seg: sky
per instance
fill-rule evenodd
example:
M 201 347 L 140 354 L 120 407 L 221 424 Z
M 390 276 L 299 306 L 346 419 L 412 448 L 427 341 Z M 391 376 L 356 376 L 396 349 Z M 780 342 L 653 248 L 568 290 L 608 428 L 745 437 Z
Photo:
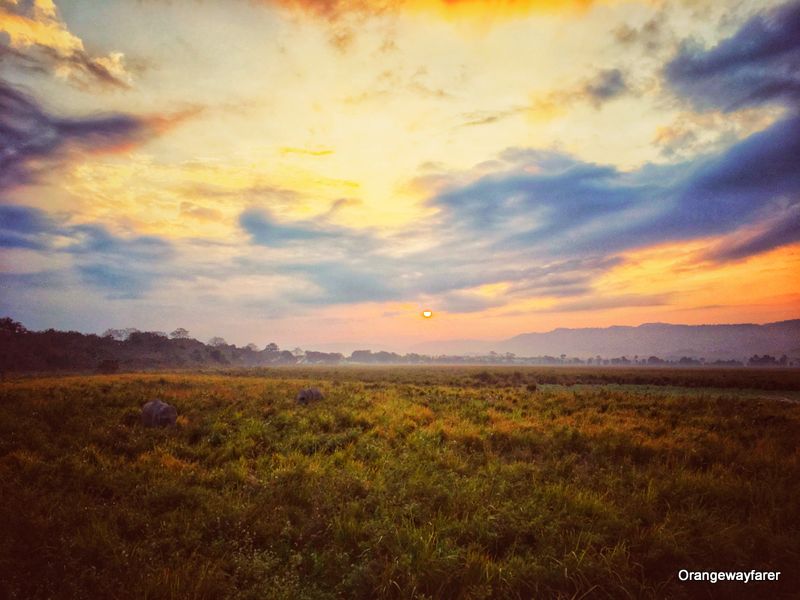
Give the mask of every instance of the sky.
M 800 317 L 800 2 L 685 0 L 33 0 L 0 0 L 0 311 L 34 329 L 58 328 L 100 333 L 109 327 L 169 331 L 182 326 L 200 340 L 219 335 L 234 343 L 325 349 L 367 347 L 406 351 L 427 340 L 498 339 L 561 327 L 598 327 L 647 323 L 762 323 Z

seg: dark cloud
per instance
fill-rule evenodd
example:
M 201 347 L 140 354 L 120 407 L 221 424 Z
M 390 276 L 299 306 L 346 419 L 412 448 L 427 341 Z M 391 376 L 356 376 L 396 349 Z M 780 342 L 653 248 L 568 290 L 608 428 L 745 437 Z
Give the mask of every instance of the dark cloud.
M 698 109 L 720 109 L 726 112 L 770 102 L 783 102 L 796 106 L 800 99 L 800 2 L 795 1 L 756 15 L 744 24 L 738 32 L 709 50 L 694 42 L 685 42 L 677 54 L 665 67 L 665 78 L 678 94 L 686 98 Z
M 623 72 L 619 69 L 608 69 L 601 71 L 584 85 L 583 92 L 590 100 L 594 104 L 598 106 L 629 91 Z
M 588 103 L 598 110 L 602 108 L 606 103 L 636 92 L 629 84 L 627 76 L 623 70 L 618 68 L 608 68 L 599 70 L 585 78 L 561 89 L 556 89 L 534 98 L 531 105 L 522 107 L 516 106 L 500 111 L 479 111 L 465 115 L 467 121 L 462 125 L 477 125 L 490 124 L 503 119 L 532 110 L 535 114 L 542 110 L 546 112 L 551 111 L 555 108 L 563 108 Z
M 35 208 L 16 205 L 0 206 L 0 248 L 20 248 L 41 251 L 51 256 L 59 255 L 72 258 L 70 266 L 63 272 L 49 272 L 22 274 L 16 278 L 6 273 L 5 282 L 16 281 L 19 286 L 41 287 L 43 282 L 57 285 L 64 280 L 64 275 L 75 274 L 85 283 L 108 294 L 112 299 L 141 297 L 158 280 L 168 277 L 174 279 L 182 276 L 172 263 L 177 253 L 170 242 L 155 236 L 121 236 L 113 234 L 100 225 L 69 225 Z
M 728 231 L 773 208 L 773 204 L 785 199 L 793 203 L 800 201 L 800 116 L 792 116 L 776 123 L 764 131 L 754 134 L 713 158 L 698 162 L 682 190 L 672 216 L 663 223 L 672 235 L 682 230 L 688 235 Z
M 62 159 L 70 152 L 75 151 L 91 153 L 112 152 L 126 149 L 145 142 L 169 129 L 197 111 L 184 111 L 176 115 L 140 117 L 126 114 L 113 114 L 80 118 L 64 118 L 49 114 L 30 96 L 0 80 L 0 191 L 18 186 L 34 183 L 38 176 L 52 168 L 53 161 Z
M 649 52 L 655 52 L 660 49 L 671 35 L 666 29 L 664 25 L 665 19 L 665 15 L 660 13 L 639 27 L 634 27 L 627 24 L 624 24 L 613 31 L 614 38 L 621 44 L 626 45 L 638 44 Z
M 800 204 L 795 204 L 780 212 L 772 218 L 755 229 L 747 228 L 719 245 L 706 254 L 706 258 L 718 262 L 722 262 L 742 259 L 789 244 L 800 242 Z
M 78 225 L 64 228 L 62 233 L 70 238 L 73 242 L 64 250 L 77 255 L 86 255 L 94 257 L 106 257 L 111 259 L 130 258 L 142 260 L 164 260 L 170 258 L 173 254 L 173 248 L 171 244 L 162 238 L 155 236 L 140 236 L 122 237 L 112 234 L 105 228 L 99 225 Z
M 242 212 L 239 218 L 239 224 L 251 237 L 252 242 L 261 245 L 279 247 L 295 242 L 308 242 L 332 237 L 332 233 L 324 230 L 314 224 L 306 222 L 300 222 L 290 225 L 282 224 L 278 221 L 265 209 L 252 208 Z
M 538 151 L 511 150 L 504 154 L 509 167 L 495 175 L 484 176 L 466 185 L 454 185 L 431 198 L 430 205 L 439 210 L 439 224 L 489 255 L 539 258 L 603 256 L 651 244 L 727 234 L 744 226 L 770 219 L 782 206 L 800 203 L 800 117 L 789 117 L 719 153 L 676 165 L 648 165 L 627 173 L 608 166 L 585 163 L 565 155 Z
M 54 230 L 54 226 L 51 220 L 40 211 L 29 207 L 14 205 L 0 206 L 0 248 L 9 248 L 44 249 L 47 245 L 46 236 Z
M 33 162 L 39 159 L 52 158 L 60 152 L 72 148 L 100 151 L 107 151 L 141 138 L 148 128 L 143 121 L 127 115 L 114 115 L 81 119 L 67 119 L 54 117 L 45 113 L 33 99 L 4 82 L 0 81 L 0 189 L 31 183 L 34 178 Z

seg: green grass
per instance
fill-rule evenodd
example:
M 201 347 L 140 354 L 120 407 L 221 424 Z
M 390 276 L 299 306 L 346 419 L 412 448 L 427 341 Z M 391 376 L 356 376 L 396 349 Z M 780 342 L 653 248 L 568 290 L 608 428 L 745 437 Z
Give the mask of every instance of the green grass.
M 565 385 L 530 386 L 534 377 L 548 379 L 542 369 L 370 369 L 268 370 L 229 374 L 161 374 L 19 379 L 0 383 L 0 594 L 12 598 L 682 598 L 795 597 L 800 584 L 800 405 L 762 398 L 796 396 L 790 377 L 771 388 L 763 376 L 728 370 L 732 379 L 755 391 L 701 387 L 711 376 L 701 370 L 690 390 L 674 386 L 690 375 L 657 370 L 668 388 L 640 380 L 619 381 L 621 370 L 582 371 Z M 677 582 L 677 569 L 782 570 L 779 583 L 719 584 Z M 174 430 L 147 430 L 138 424 L 139 407 L 154 396 L 176 405 L 181 416 Z M 308 408 L 294 404 L 294 392 L 310 383 L 321 386 L 327 399 Z

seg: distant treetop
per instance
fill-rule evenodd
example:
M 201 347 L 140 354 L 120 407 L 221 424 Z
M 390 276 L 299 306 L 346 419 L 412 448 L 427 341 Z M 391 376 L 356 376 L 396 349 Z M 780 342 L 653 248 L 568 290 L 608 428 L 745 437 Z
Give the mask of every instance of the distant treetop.
M 189 339 L 189 331 L 184 328 L 180 327 L 170 333 L 170 339 Z

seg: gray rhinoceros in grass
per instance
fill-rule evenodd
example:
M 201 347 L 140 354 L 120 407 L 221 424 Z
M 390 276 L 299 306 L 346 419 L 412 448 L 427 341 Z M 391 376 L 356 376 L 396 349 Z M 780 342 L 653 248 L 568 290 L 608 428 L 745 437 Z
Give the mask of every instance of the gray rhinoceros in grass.
M 176 425 L 177 411 L 175 407 L 157 399 L 147 402 L 142 408 L 142 424 L 147 427 L 166 427 Z
M 312 402 L 323 400 L 324 396 L 322 392 L 317 388 L 305 388 L 297 393 L 295 400 L 300 404 L 306 405 Z

